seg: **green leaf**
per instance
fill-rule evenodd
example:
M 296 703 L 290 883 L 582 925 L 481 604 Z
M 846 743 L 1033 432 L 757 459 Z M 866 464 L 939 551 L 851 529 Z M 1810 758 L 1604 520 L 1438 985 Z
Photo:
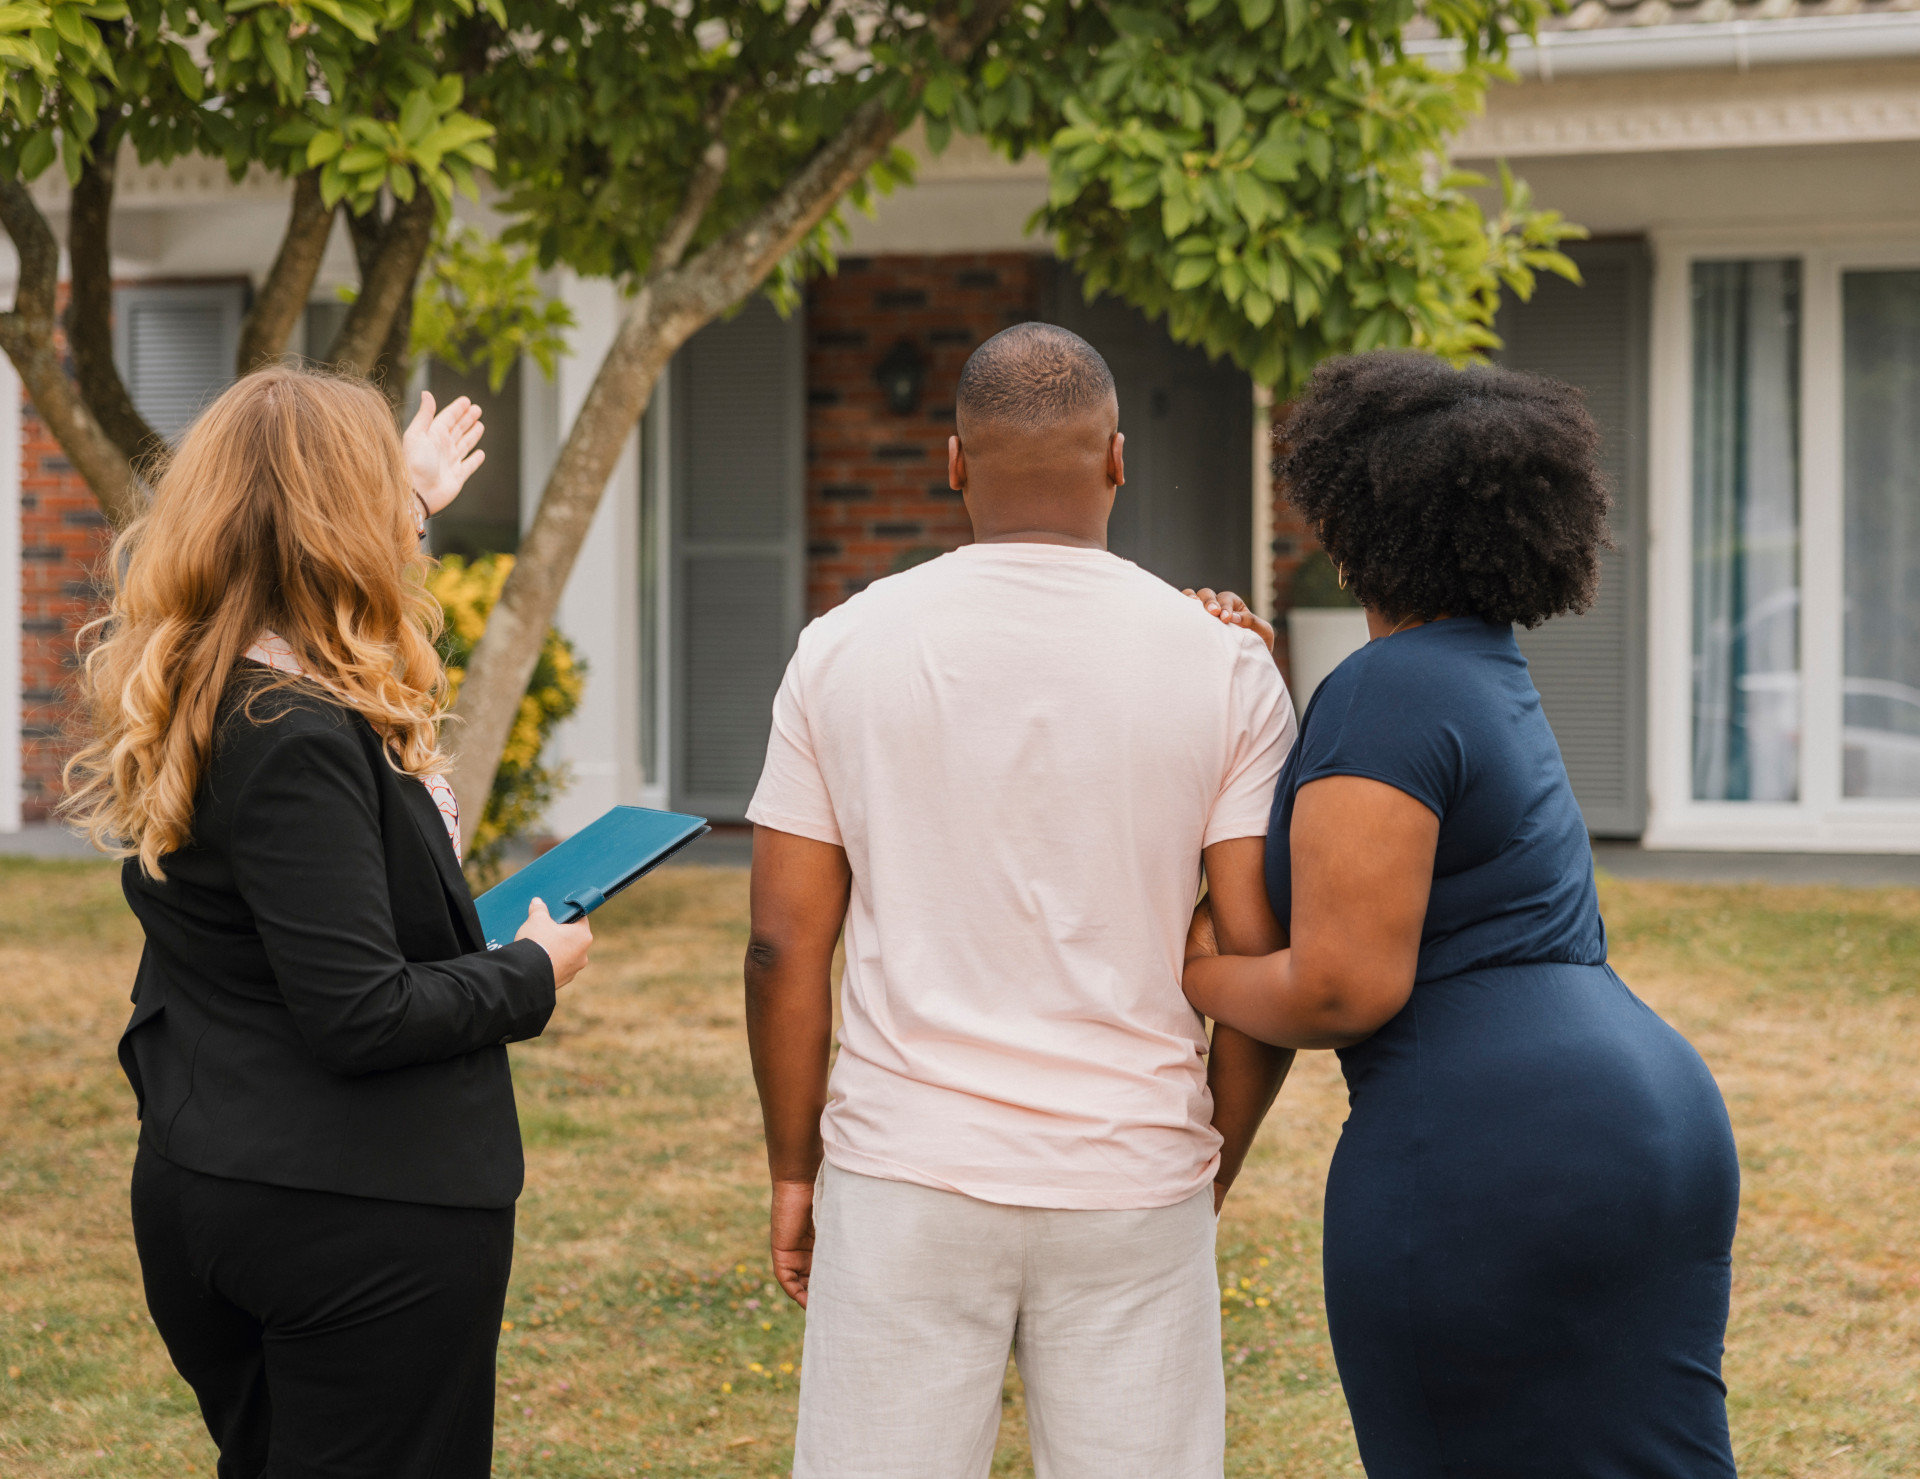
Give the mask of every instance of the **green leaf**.
M 1240 212 L 1250 226 L 1259 227 L 1271 216 L 1278 213 L 1275 199 L 1267 186 L 1250 171 L 1242 169 L 1233 175 L 1233 195 Z
M 409 145 L 418 144 L 434 121 L 434 100 L 424 88 L 409 94 L 402 106 L 398 123 L 400 138 Z
M 53 162 L 56 152 L 55 135 L 51 129 L 40 129 L 30 135 L 22 148 L 20 158 L 20 170 L 23 177 L 29 181 L 38 177 Z
M 1182 259 L 1174 270 L 1171 280 L 1173 291 L 1180 292 L 1196 288 L 1213 277 L 1217 263 L 1210 257 L 1193 256 Z
M 1186 233 L 1194 218 L 1192 205 L 1184 189 L 1176 191 L 1162 191 L 1162 226 L 1165 236 L 1169 239 L 1179 238 Z
M 1248 30 L 1256 30 L 1265 26 L 1272 16 L 1275 8 L 1274 0 L 1239 0 L 1239 9 L 1243 26 Z
M 418 147 L 424 152 L 449 153 L 474 141 L 491 137 L 495 131 L 494 126 L 484 121 L 465 114 L 455 114 L 446 118 L 423 139 L 419 141 Z
M 412 201 L 416 190 L 416 181 L 412 171 L 395 163 L 388 172 L 387 183 L 396 198 L 403 202 Z
M 363 144 L 346 150 L 338 159 L 339 168 L 347 174 L 361 174 L 376 169 L 385 169 L 388 164 L 388 154 L 385 149 Z
M 1224 151 L 1241 136 L 1245 122 L 1245 110 L 1237 99 L 1230 96 L 1216 110 L 1214 124 L 1216 148 Z
M 307 168 L 313 168 L 327 162 L 340 154 L 344 146 L 344 140 L 341 134 L 335 131 L 327 131 L 315 135 L 307 146 Z
M 204 79 L 200 70 L 184 47 L 170 41 L 165 44 L 167 58 L 173 77 L 184 95 L 192 102 L 199 102 L 204 94 Z
M 61 39 L 73 45 L 85 47 L 87 39 L 88 26 L 78 7 L 65 4 L 55 4 L 50 7 L 50 18 L 54 29 Z
M 293 60 L 287 39 L 280 31 L 261 25 L 258 29 L 258 38 L 262 54 L 275 78 L 289 95 L 297 90 Z

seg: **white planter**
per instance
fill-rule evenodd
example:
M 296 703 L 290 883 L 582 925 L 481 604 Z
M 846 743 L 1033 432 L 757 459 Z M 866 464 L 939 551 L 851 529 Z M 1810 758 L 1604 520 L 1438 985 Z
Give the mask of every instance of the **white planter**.
M 1296 608 L 1287 614 L 1292 698 L 1297 714 L 1303 714 L 1316 688 L 1346 657 L 1369 641 L 1365 611 L 1355 608 Z

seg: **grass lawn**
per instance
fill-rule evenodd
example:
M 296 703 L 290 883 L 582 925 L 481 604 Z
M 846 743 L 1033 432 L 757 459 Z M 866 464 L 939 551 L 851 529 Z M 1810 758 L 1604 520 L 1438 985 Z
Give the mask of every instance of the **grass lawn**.
M 763 1234 L 763 1166 L 738 995 L 746 893 L 743 873 L 685 869 L 654 876 L 601 913 L 593 967 L 568 991 L 545 1039 L 513 1049 L 530 1167 L 501 1356 L 498 1475 L 782 1475 L 787 1469 L 803 1320 L 767 1279 Z M 1718 888 L 1609 882 L 1603 896 L 1621 974 L 1701 1049 L 1727 1093 L 1746 1179 L 1727 1366 L 1740 1467 L 1745 1476 L 1914 1476 L 1920 1468 L 1920 895 L 1912 891 Z M 134 1138 L 131 1096 L 112 1057 L 139 946 L 109 866 L 0 861 L 0 1475 L 206 1475 L 213 1450 L 144 1313 L 125 1211 Z M 1344 1104 L 1332 1056 L 1304 1055 L 1225 1214 L 1221 1237 L 1230 1410 L 1228 1473 L 1326 1479 L 1360 1472 L 1325 1335 L 1318 1271 L 1320 1193 Z M 1028 1473 L 1018 1382 L 1010 1381 L 996 1474 Z

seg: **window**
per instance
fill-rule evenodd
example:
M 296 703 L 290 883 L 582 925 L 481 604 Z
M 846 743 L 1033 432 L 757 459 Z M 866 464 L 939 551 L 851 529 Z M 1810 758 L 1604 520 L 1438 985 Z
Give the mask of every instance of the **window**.
M 1844 655 L 1841 788 L 1846 798 L 1920 798 L 1920 270 L 1849 271 L 1843 275 L 1844 515 Z
M 115 293 L 114 356 L 135 406 L 158 434 L 173 442 L 207 404 L 233 380 L 246 287 L 238 282 L 129 287 Z
M 1790 260 L 1695 262 L 1692 277 L 1693 353 L 1692 517 L 1693 557 L 1692 666 L 1692 794 L 1696 800 L 1786 802 L 1798 799 L 1801 717 L 1800 646 L 1800 264 Z

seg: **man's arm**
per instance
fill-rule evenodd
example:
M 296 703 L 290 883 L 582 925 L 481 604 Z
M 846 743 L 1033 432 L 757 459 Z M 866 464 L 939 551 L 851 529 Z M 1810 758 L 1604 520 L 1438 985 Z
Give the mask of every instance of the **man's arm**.
M 744 967 L 747 1030 L 754 1073 L 762 1107 L 772 1186 L 770 1238 L 774 1271 L 782 1289 L 805 1307 L 813 1246 L 812 1195 L 822 1156 L 820 1120 L 826 1101 L 832 1022 L 831 960 L 848 905 L 851 873 L 843 848 L 758 825 L 753 842 L 750 937 Z
M 1239 1172 L 1259 1128 L 1294 1061 L 1295 1051 L 1266 1044 L 1216 1021 L 1208 1065 L 1208 1081 L 1214 1103 L 1213 1126 L 1223 1139 L 1214 1190 L 1216 1212 Z M 1239 955 L 1266 955 L 1286 947 L 1287 939 L 1271 909 L 1264 880 L 1264 837 L 1225 840 L 1205 849 L 1204 857 L 1213 927 L 1221 952 Z

